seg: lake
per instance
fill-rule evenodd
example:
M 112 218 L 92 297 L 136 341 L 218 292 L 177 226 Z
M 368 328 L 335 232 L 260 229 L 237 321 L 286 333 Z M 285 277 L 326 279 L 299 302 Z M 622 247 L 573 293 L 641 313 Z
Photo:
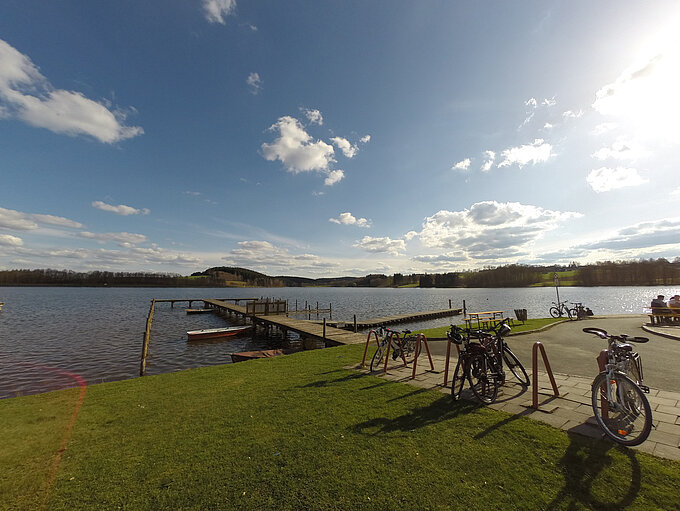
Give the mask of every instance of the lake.
M 218 288 L 72 288 L 50 287 L 0 287 L 0 301 L 5 303 L 0 314 L 0 399 L 74 386 L 74 373 L 84 378 L 89 384 L 138 377 L 142 340 L 151 300 L 167 298 L 231 298 L 262 297 L 289 300 L 289 308 L 304 307 L 305 303 L 326 308 L 332 303 L 333 319 L 351 322 L 356 313 L 358 320 L 394 314 L 448 308 L 450 299 L 453 308 L 462 308 L 464 299 L 468 311 L 502 310 L 513 317 L 513 309 L 527 309 L 529 318 L 547 317 L 551 302 L 556 300 L 555 288 L 465 289 L 319 288 Z M 156 305 L 147 364 L 147 374 L 156 374 L 202 366 L 231 363 L 230 353 L 281 346 L 282 339 L 245 337 L 229 341 L 186 343 L 186 330 L 226 326 L 230 323 L 215 314 L 186 315 L 183 304 L 160 303 Z M 669 296 L 680 292 L 677 288 L 661 287 L 560 287 L 560 300 L 581 301 L 597 314 L 643 314 L 652 297 L 661 294 Z M 404 325 L 395 328 L 418 328 L 439 326 L 462 321 L 460 316 Z

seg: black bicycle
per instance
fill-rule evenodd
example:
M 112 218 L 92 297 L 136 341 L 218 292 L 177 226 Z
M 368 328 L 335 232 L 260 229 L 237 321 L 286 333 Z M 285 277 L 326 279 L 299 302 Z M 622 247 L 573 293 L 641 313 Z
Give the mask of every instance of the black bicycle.
M 529 386 L 529 379 L 528 374 L 516 355 L 511 350 L 504 338 L 512 331 L 508 323 L 510 318 L 506 318 L 488 331 L 494 335 L 488 335 L 482 339 L 482 345 L 485 346 L 493 358 L 501 380 L 501 384 L 505 382 L 505 375 L 504 366 L 508 368 L 521 385 L 525 386 Z
M 468 331 L 451 324 L 451 330 L 446 334 L 450 341 L 461 346 L 451 385 L 452 399 L 460 400 L 466 379 L 474 395 L 482 402 L 486 404 L 493 403 L 497 397 L 500 378 L 496 364 L 485 347 L 479 342 L 471 341 L 472 337 L 480 338 L 484 333 Z
M 392 355 L 393 361 L 400 357 L 407 364 L 412 362 L 415 355 L 417 340 L 417 335 L 411 335 L 411 330 L 405 330 L 401 332 L 391 330 L 385 327 L 380 327 L 378 331 L 379 341 L 379 345 L 371 361 L 370 367 L 371 371 L 378 371 L 384 359 L 389 345 L 391 345 Z
M 610 335 L 604 330 L 597 328 L 583 328 L 584 332 L 596 335 L 608 341 L 607 358 L 604 371 L 598 374 L 592 384 L 592 406 L 596 420 L 601 428 L 608 437 L 618 443 L 628 446 L 639 445 L 648 438 L 652 425 L 652 413 L 650 405 L 645 394 L 649 392 L 649 388 L 643 384 L 642 364 L 639 354 L 634 351 L 630 342 L 647 343 L 649 339 L 642 337 L 631 337 L 623 334 L 618 336 Z

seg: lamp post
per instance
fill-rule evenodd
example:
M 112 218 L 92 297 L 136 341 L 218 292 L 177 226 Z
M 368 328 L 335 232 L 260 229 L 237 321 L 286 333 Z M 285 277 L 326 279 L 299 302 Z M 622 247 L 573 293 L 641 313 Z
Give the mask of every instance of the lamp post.
M 556 290 L 557 298 L 557 303 L 558 311 L 560 306 L 559 291 L 559 278 L 557 273 L 554 273 L 554 282 Z

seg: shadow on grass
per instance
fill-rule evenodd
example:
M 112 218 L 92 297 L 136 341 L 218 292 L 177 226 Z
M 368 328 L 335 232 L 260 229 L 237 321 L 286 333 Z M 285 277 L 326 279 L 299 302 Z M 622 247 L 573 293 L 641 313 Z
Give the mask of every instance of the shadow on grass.
M 410 432 L 423 427 L 451 419 L 476 410 L 480 406 L 466 402 L 460 402 L 452 403 L 450 396 L 444 396 L 425 407 L 417 408 L 403 415 L 392 419 L 384 417 L 375 418 L 358 424 L 350 428 L 352 432 L 362 434 L 374 436 L 396 432 Z M 422 392 L 418 390 L 411 394 Z
M 327 386 L 346 382 L 362 378 L 365 376 L 363 374 L 354 372 L 339 378 L 329 378 L 312 382 L 302 385 L 297 388 L 318 388 Z
M 607 441 L 594 440 L 575 433 L 569 433 L 570 443 L 563 457 L 559 460 L 558 465 L 562 470 L 565 481 L 565 485 L 548 505 L 546 509 L 575 509 L 583 507 L 595 509 L 614 510 L 624 509 L 633 503 L 639 492 L 641 485 L 641 467 L 634 451 Z M 617 451 L 625 455 L 629 458 L 631 466 L 631 474 L 630 478 L 623 476 L 618 479 L 631 483 L 627 487 L 617 484 L 606 483 L 607 477 L 603 475 L 603 481 L 598 484 L 607 489 L 605 498 L 593 496 L 593 486 L 599 475 L 614 462 L 609 451 Z

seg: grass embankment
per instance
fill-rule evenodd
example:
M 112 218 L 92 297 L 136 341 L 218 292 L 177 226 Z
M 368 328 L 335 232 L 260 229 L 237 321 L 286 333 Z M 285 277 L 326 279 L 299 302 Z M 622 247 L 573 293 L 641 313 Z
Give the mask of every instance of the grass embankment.
M 547 425 L 466 403 L 453 403 L 448 395 L 342 369 L 360 360 L 364 346 L 346 346 L 265 360 L 186 371 L 89 386 L 53 483 L 49 481 L 52 466 L 80 391 L 72 390 L 0 401 L 0 435 L 4 443 L 0 456 L 0 509 L 38 509 L 44 500 L 46 509 L 395 509 L 406 510 L 480 508 L 501 509 L 580 509 L 585 508 L 676 509 L 680 487 L 680 464 L 553 429 Z
M 525 332 L 539 329 L 551 324 L 568 320 L 565 318 L 536 318 L 534 319 L 528 319 L 523 323 L 515 321 L 511 327 L 513 333 Z M 447 333 L 451 328 L 448 326 L 444 326 L 428 329 L 414 330 L 414 333 L 424 333 L 427 338 L 445 338 Z

